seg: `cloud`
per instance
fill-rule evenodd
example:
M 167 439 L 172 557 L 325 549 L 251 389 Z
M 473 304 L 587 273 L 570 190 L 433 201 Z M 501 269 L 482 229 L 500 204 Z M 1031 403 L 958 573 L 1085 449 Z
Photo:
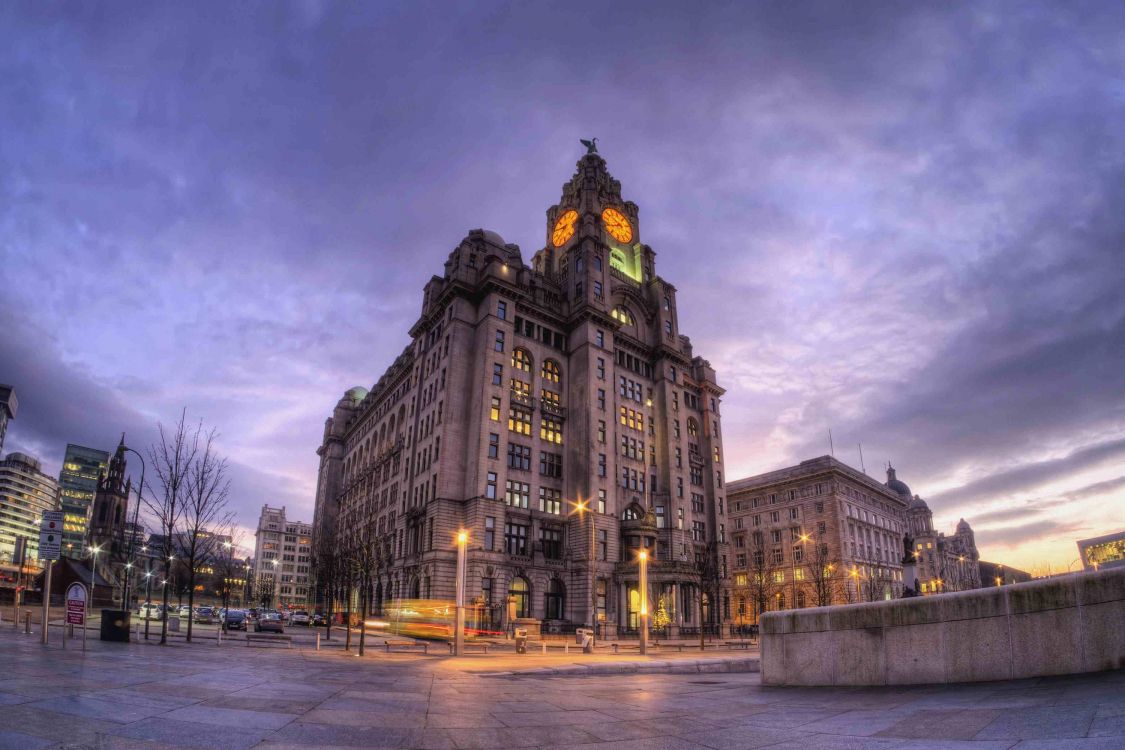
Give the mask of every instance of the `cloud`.
M 1024 545 L 1042 539 L 1057 537 L 1074 532 L 1082 527 L 1080 523 L 1050 520 L 1043 520 L 975 532 L 978 546 L 985 545 L 992 547 L 1003 547 L 1010 548 L 1020 545 Z

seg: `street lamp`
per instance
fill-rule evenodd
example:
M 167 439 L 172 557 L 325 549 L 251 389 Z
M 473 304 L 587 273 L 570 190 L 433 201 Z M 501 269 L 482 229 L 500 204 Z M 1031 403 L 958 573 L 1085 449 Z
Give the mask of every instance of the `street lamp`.
M 458 531 L 456 538 L 457 550 L 456 585 L 456 601 L 454 647 L 454 655 L 460 657 L 464 652 L 464 632 L 465 616 L 464 605 L 465 583 L 466 551 L 468 539 L 468 533 L 463 529 Z
M 151 562 L 150 560 L 149 567 L 145 574 L 146 584 L 145 638 L 147 641 L 149 637 L 149 626 L 151 618 L 151 581 L 153 574 L 151 568 Z
M 640 629 L 639 652 L 642 656 L 647 654 L 648 636 L 648 608 L 647 551 L 643 549 L 638 553 L 639 569 L 640 607 Z

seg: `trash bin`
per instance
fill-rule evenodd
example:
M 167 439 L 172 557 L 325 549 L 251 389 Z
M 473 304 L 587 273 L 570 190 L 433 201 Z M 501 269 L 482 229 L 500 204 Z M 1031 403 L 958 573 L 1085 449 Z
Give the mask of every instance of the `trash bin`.
M 167 631 L 171 633 L 180 633 L 180 621 L 178 617 L 169 617 L 167 621 Z
M 517 654 L 527 654 L 527 630 L 524 628 L 516 628 L 514 631 L 514 637 Z
M 102 609 L 101 614 L 100 640 L 115 642 L 130 642 L 130 628 L 131 612 L 124 610 Z
M 594 641 L 593 630 L 586 628 L 576 628 L 576 643 L 582 647 L 584 653 L 592 653 Z

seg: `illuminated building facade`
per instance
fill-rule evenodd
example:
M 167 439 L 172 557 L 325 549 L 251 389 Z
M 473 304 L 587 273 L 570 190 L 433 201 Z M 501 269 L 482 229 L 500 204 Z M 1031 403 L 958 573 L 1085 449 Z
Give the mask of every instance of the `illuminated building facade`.
M 256 542 L 253 563 L 254 598 L 257 603 L 274 607 L 281 606 L 300 608 L 307 607 L 311 596 L 311 550 L 313 529 L 311 524 L 287 519 L 285 507 L 275 508 L 265 505 L 262 509 L 255 535 Z
M 1115 533 L 1084 540 L 1079 540 L 1077 544 L 1084 570 L 1092 570 L 1125 566 L 1125 531 L 1120 531 Z
M 62 540 L 62 555 L 84 560 L 91 509 L 97 490 L 99 477 L 106 471 L 109 459 L 108 452 L 68 443 L 58 481 L 64 521 Z
M 982 586 L 979 555 L 975 542 L 975 536 L 970 526 L 962 517 L 959 521 L 952 536 L 934 530 L 931 510 L 920 496 L 912 495 L 908 487 L 895 477 L 894 468 L 888 468 L 888 486 L 897 491 L 908 504 L 906 516 L 909 533 L 909 554 L 914 580 L 906 583 L 917 593 L 924 595 L 953 591 L 970 590 Z
M 0 464 L 0 569 L 6 585 L 13 585 L 19 567 L 12 563 L 17 538 L 25 538 L 27 542 L 24 572 L 39 569 L 38 554 L 40 523 L 43 512 L 56 509 L 58 500 L 58 487 L 54 479 L 42 472 L 39 459 L 22 453 L 9 453 Z
M 733 579 L 736 619 L 756 623 L 759 605 L 753 583 L 755 574 L 764 577 L 766 609 L 786 609 L 897 598 L 904 589 L 903 557 L 907 502 L 895 489 L 829 456 L 822 456 L 794 466 L 731 482 L 728 489 L 732 525 Z M 824 597 L 819 596 L 818 583 L 823 587 Z
M 702 624 L 729 620 L 728 553 L 719 387 L 713 370 L 680 332 L 676 288 L 656 274 L 654 250 L 645 244 L 637 205 L 622 198 L 621 188 L 597 153 L 588 153 L 546 214 L 544 245 L 526 262 L 519 248 L 490 231 L 472 230 L 448 256 L 442 272 L 425 285 L 420 316 L 409 332 L 413 340 L 371 388 L 348 389 L 325 424 L 314 523 L 317 533 L 373 545 L 379 563 L 372 597 L 376 605 L 398 598 L 454 598 L 455 534 L 462 527 L 470 532 L 466 590 L 493 626 L 566 627 L 597 622 L 603 634 L 636 630 L 639 610 L 637 553 L 648 548 L 651 603 L 663 599 L 672 632 L 689 632 Z M 700 607 L 700 589 L 710 592 Z

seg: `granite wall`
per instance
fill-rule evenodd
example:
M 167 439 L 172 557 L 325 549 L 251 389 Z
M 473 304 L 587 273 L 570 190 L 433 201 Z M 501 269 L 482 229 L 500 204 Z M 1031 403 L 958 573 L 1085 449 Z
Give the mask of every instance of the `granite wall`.
M 766 613 L 761 619 L 761 668 L 763 685 L 881 685 L 1002 680 L 1125 668 L 1125 569 L 1119 568 L 1004 586 L 911 599 Z

